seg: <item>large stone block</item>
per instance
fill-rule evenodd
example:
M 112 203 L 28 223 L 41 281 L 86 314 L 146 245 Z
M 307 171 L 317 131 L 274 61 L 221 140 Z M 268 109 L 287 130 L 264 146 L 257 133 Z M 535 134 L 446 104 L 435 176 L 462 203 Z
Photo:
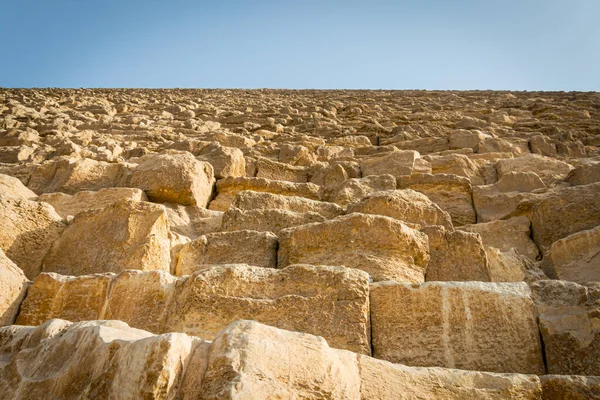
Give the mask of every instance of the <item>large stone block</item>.
M 9 325 L 14 323 L 21 303 L 26 293 L 29 282 L 22 270 L 17 267 L 4 253 L 0 248 L 0 326 Z
M 257 178 L 262 178 L 274 180 L 295 182 L 302 183 L 306 183 L 308 180 L 308 171 L 307 167 L 298 166 L 294 166 L 287 164 L 270 160 L 265 158 L 261 158 L 256 161 Z
M 238 193 L 245 190 L 250 190 L 260 192 L 265 192 L 289 196 L 297 196 L 315 200 L 321 200 L 321 187 L 312 183 L 298 183 L 273 180 L 261 178 L 236 178 L 228 177 L 217 182 L 217 196 L 210 204 L 209 209 L 219 211 L 225 211 L 228 209 Z
M 154 270 L 170 271 L 170 243 L 167 219 L 164 207 L 152 203 L 127 200 L 121 200 L 101 209 L 79 213 L 59 238 L 55 241 L 44 259 L 43 268 L 44 272 L 55 272 L 68 275 L 83 275 L 91 273 L 112 272 L 120 272 L 127 269 Z
M 192 274 L 199 269 L 218 264 L 231 264 L 242 263 L 267 268 L 277 268 L 277 251 L 278 243 L 277 236 L 270 232 L 261 232 L 249 230 L 227 232 L 217 232 L 201 236 L 197 239 L 184 245 L 178 254 L 177 259 L 176 275 L 180 276 Z
M 449 229 L 453 229 L 452 223 L 450 215 L 433 202 L 426 196 L 420 193 L 410 189 L 403 190 L 383 191 L 374 193 L 365 197 L 361 202 L 350 204 L 347 209 L 349 214 L 355 212 L 388 216 L 406 223 L 422 226 L 441 225 Z
M 571 282 L 545 280 L 534 282 L 531 286 L 534 300 L 538 309 L 540 329 L 544 347 L 547 370 L 548 374 L 581 375 L 600 375 L 600 307 L 598 303 L 600 296 L 600 283 L 581 285 Z
M 36 200 L 37 196 L 34 192 L 29 189 L 18 179 L 14 177 L 4 174 L 0 174 L 0 193 L 4 196 L 8 196 L 27 199 L 30 200 Z
M 542 399 L 545 400 L 600 400 L 600 377 L 596 376 L 557 375 L 545 375 L 540 377 L 543 392 Z
M 9 326 L 0 329 L 0 355 L 3 361 L 0 365 L 0 397 L 4 399 L 142 399 L 198 398 L 208 356 L 209 343 L 180 333 L 153 335 L 148 332 L 131 328 L 121 321 L 92 321 L 73 324 L 63 320 L 52 320 L 38 327 Z
M 282 230 L 288 228 L 306 224 L 325 221 L 327 219 L 320 214 L 313 212 L 297 212 L 275 209 L 266 209 L 242 210 L 232 207 L 224 213 L 222 221 L 221 230 L 225 231 L 246 230 L 252 230 L 266 232 L 272 232 L 276 234 Z
M 65 228 L 62 218 L 58 215 L 50 205 L 15 197 L 0 195 L 0 249 L 14 262 L 21 268 L 29 279 L 35 278 L 41 271 L 43 259 L 53 243 L 61 234 Z
M 320 223 L 309 224 L 283 230 L 279 234 L 278 267 L 299 263 L 343 265 L 347 267 L 361 269 L 369 273 L 374 280 L 394 280 L 412 282 L 423 282 L 425 269 L 429 259 L 427 236 L 390 217 L 355 213 Z
M 202 149 L 197 157 L 198 160 L 208 162 L 213 166 L 215 178 L 220 179 L 228 177 L 243 177 L 246 173 L 246 164 L 243 152 L 239 148 L 221 146 L 219 143 L 213 143 Z
M 390 174 L 396 177 L 401 176 L 410 176 L 412 173 L 415 166 L 415 160 L 421 157 L 417 151 L 411 150 L 407 150 L 405 151 L 393 151 L 393 152 L 368 158 L 361 161 L 361 168 L 363 176 Z
M 441 282 L 428 282 L 419 286 L 394 282 L 381 282 L 372 285 L 370 294 L 371 304 L 372 338 L 374 357 L 414 366 L 433 366 L 495 372 L 514 372 L 532 374 L 544 374 L 544 366 L 534 304 L 530 296 L 530 291 L 525 283 Z
M 266 192 L 246 191 L 238 192 L 231 206 L 242 210 L 275 209 L 286 211 L 290 211 L 298 213 L 313 212 L 320 214 L 327 218 L 334 218 L 345 213 L 343 208 L 336 204 L 332 203 L 308 199 L 303 197 L 279 195 Z
M 549 186 L 566 178 L 569 173 L 573 168 L 571 165 L 559 160 L 535 154 L 528 154 L 516 158 L 499 160 L 496 167 L 500 179 L 504 174 L 514 172 L 522 172 L 535 171 L 545 184 Z
M 336 186 L 329 188 L 326 192 L 326 197 L 329 201 L 340 205 L 344 207 L 351 203 L 359 202 L 367 196 L 375 192 L 392 190 L 396 189 L 396 178 L 392 175 L 387 174 L 383 175 L 373 175 L 362 178 L 356 178 L 348 179 Z
M 101 274 L 76 277 L 67 277 L 55 274 L 41 274 L 31 287 L 16 322 L 23 325 L 38 325 L 52 318 L 67 318 L 72 321 L 112 318 L 122 320 L 137 328 L 150 330 L 157 333 L 177 331 L 212 339 L 219 331 L 237 319 L 251 319 L 285 329 L 301 331 L 325 337 L 332 346 L 370 355 L 368 277 L 364 272 L 340 267 L 291 266 L 282 270 L 241 265 L 230 265 L 201 270 L 195 274 L 177 279 L 159 271 L 127 271 L 120 274 Z
M 141 158 L 138 165 L 133 168 L 123 181 L 122 186 L 138 188 L 143 190 L 151 201 L 158 202 L 176 203 L 184 205 L 194 205 L 206 207 L 211 198 L 215 180 L 212 166 L 205 162 L 197 160 L 189 153 L 148 155 Z

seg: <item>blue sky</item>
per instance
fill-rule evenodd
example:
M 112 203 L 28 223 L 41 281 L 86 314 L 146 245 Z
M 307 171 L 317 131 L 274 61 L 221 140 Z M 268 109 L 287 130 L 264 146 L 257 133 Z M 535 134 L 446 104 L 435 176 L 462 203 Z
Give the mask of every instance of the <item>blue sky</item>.
M 312 1 L 265 0 L 261 1 L 115 0 L 0 0 L 0 32 L 3 42 L 0 52 L 0 87 L 128 87 L 281 88 L 460 89 L 563 90 L 600 91 L 600 0 L 514 0 Z

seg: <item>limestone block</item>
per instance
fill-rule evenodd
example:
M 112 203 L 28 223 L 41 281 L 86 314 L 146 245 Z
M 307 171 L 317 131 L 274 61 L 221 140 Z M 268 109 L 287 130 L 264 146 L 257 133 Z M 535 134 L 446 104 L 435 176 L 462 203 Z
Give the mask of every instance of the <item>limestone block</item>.
M 200 269 L 211 265 L 244 263 L 265 268 L 277 268 L 277 236 L 270 232 L 262 232 L 247 230 L 235 231 L 213 233 L 201 236 L 197 239 L 184 245 L 178 254 L 176 272 L 177 276 L 189 275 Z
M 569 173 L 573 168 L 570 164 L 551 158 L 535 154 L 527 154 L 522 156 L 510 159 L 505 159 L 498 161 L 496 168 L 500 179 L 505 173 L 514 172 L 522 172 L 535 171 L 547 187 L 566 178 Z
M 185 206 L 178 204 L 173 204 L 165 203 L 164 205 L 168 216 L 169 228 L 172 232 L 194 239 L 202 235 L 214 232 L 219 231 L 222 223 L 223 212 L 210 210 L 197 206 Z
M 434 175 L 428 174 L 414 174 L 413 176 L 404 178 L 398 180 L 398 189 L 412 189 L 425 195 L 442 209 L 450 214 L 454 226 L 472 224 L 476 222 L 476 215 L 473 206 L 471 185 L 469 179 L 453 175 L 438 174 Z
M 252 230 L 264 232 L 267 231 L 277 234 L 284 229 L 296 226 L 317 222 L 321 222 L 327 220 L 322 215 L 315 212 L 297 212 L 275 209 L 266 209 L 242 210 L 232 207 L 224 213 L 222 221 L 221 230 L 225 231 L 248 230 Z
M 229 207 L 239 192 L 246 190 L 251 190 L 259 192 L 266 192 L 289 196 L 297 196 L 315 200 L 321 200 L 321 188 L 317 185 L 310 183 L 298 183 L 258 178 L 235 178 L 229 177 L 218 181 L 216 186 L 218 195 L 210 204 L 209 209 L 217 211 L 226 211 Z
M 484 180 L 479 170 L 479 167 L 465 155 L 461 154 L 447 154 L 449 155 L 437 156 L 428 156 L 427 158 L 431 164 L 431 174 L 441 174 L 454 175 L 468 178 L 473 186 L 484 184 Z
M 539 250 L 530 237 L 530 222 L 528 218 L 523 216 L 508 219 L 462 226 L 458 229 L 468 232 L 478 233 L 481 237 L 485 247 L 493 247 L 505 252 L 514 248 L 518 253 L 523 255 L 534 261 L 539 257 Z
M 596 376 L 557 375 L 544 375 L 540 377 L 543 393 L 542 400 L 600 400 L 600 377 Z
M 227 177 L 242 177 L 246 175 L 246 164 L 243 152 L 239 149 L 234 147 L 228 147 L 222 146 L 217 143 L 213 143 L 202 149 L 196 159 L 210 163 L 213 166 L 215 178 L 220 179 Z
M 530 291 L 525 283 L 443 282 L 428 282 L 419 286 L 394 282 L 382 282 L 371 285 L 370 293 L 371 305 L 372 339 L 374 357 L 413 366 L 437 366 L 481 371 L 544 374 L 544 366 L 534 304 L 530 296 Z
M 417 151 L 411 150 L 407 150 L 405 151 L 396 151 L 386 154 L 368 158 L 361 161 L 361 168 L 363 176 L 390 174 L 396 177 L 406 175 L 410 176 L 412 174 L 415 164 L 415 160 L 421 156 Z
M 61 217 L 65 218 L 69 215 L 74 216 L 80 212 L 104 208 L 109 205 L 120 200 L 143 201 L 148 200 L 144 192 L 140 189 L 128 188 L 106 188 L 95 191 L 84 191 L 78 192 L 73 195 L 58 192 L 54 193 L 46 193 L 39 196 L 38 201 L 43 201 L 53 206 L 55 210 Z
M 343 265 L 347 267 L 361 269 L 369 273 L 375 281 L 390 279 L 411 282 L 423 282 L 424 278 L 425 268 L 429 260 L 428 243 L 426 235 L 409 227 L 397 220 L 383 216 L 354 213 L 320 223 L 309 224 L 283 230 L 279 234 L 278 267 L 299 263 Z
M 61 234 L 65 227 L 61 217 L 57 214 L 51 206 L 45 203 L 40 203 L 20 198 L 0 195 L 0 244 L 0 249 L 21 268 L 29 279 L 35 278 L 41 271 L 43 259 L 53 243 Z
M 30 200 L 36 200 L 37 196 L 34 192 L 29 189 L 18 179 L 14 177 L 4 174 L 0 174 L 0 194 L 4 196 L 8 196 L 27 199 Z
M 275 180 L 305 183 L 308 181 L 308 171 L 307 167 L 295 166 L 270 160 L 266 158 L 259 158 L 256 163 L 257 173 L 256 177 L 261 178 Z
M 143 190 L 151 201 L 156 202 L 178 203 L 184 205 L 194 205 L 206 207 L 211 198 L 213 187 L 215 181 L 213 169 L 210 164 L 195 159 L 192 154 L 187 153 L 163 154 L 153 154 L 145 156 L 139 159 L 139 164 L 135 166 L 124 180 L 122 186 L 138 188 Z
M 0 368 L 0 392 L 5 399 L 79 399 L 83 398 L 106 399 L 110 398 L 131 399 L 147 398 L 151 399 L 198 398 L 206 365 L 209 343 L 180 333 L 153 335 L 148 332 L 134 329 L 119 321 L 95 321 L 72 323 L 62 320 L 52 320 L 38 327 L 13 326 L 0 328 L 0 354 L 4 358 Z
M 459 231 L 448 231 L 442 226 L 430 226 L 421 230 L 428 235 L 430 259 L 426 269 L 426 281 L 484 281 L 489 282 L 491 279 L 488 260 L 481 238 L 478 234 Z
M 243 210 L 274 209 L 299 213 L 312 212 L 318 213 L 326 218 L 334 218 L 343 214 L 344 212 L 343 208 L 336 204 L 327 202 L 318 201 L 296 196 L 286 196 L 264 192 L 248 191 L 238 192 L 231 206 Z
M 44 259 L 43 268 L 44 272 L 55 272 L 68 275 L 81 275 L 105 272 L 120 272 L 127 269 L 154 270 L 169 271 L 170 259 L 170 244 L 167 217 L 164 207 L 152 203 L 127 200 L 120 200 L 104 208 L 79 213 L 52 246 Z
M 25 296 L 29 282 L 22 270 L 15 265 L 4 253 L 0 248 L 0 326 L 9 325 L 13 324 L 15 320 L 21 303 Z
M 410 189 L 403 190 L 383 191 L 374 193 L 366 197 L 361 201 L 356 203 L 350 204 L 347 208 L 348 213 L 358 212 L 359 213 L 382 215 L 394 218 L 409 224 L 413 224 L 421 226 L 441 225 L 449 229 L 453 229 L 452 223 L 450 215 L 433 202 L 426 196 L 420 193 Z
M 575 375 L 600 375 L 600 307 L 598 303 L 600 296 L 600 284 L 592 283 L 581 285 L 572 282 L 543 280 L 531 284 L 533 297 L 539 312 L 539 324 L 544 347 L 547 370 L 548 374 Z
M 392 190 L 396 189 L 396 180 L 394 176 L 389 174 L 383 175 L 375 175 L 362 178 L 352 178 L 345 181 L 336 187 L 330 188 L 326 193 L 326 197 L 328 201 L 336 203 L 344 207 L 351 203 L 360 201 L 368 195 L 378 191 Z

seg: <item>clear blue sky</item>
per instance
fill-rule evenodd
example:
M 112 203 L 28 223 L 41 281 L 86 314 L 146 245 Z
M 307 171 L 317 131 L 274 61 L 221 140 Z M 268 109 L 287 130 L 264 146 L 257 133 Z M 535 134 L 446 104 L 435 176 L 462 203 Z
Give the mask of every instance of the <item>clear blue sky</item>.
M 313 0 L 213 1 L 163 0 L 0 0 L 0 87 L 107 87 L 300 88 L 444 89 L 583 90 L 600 91 L 600 0 L 429 0 L 395 1 Z

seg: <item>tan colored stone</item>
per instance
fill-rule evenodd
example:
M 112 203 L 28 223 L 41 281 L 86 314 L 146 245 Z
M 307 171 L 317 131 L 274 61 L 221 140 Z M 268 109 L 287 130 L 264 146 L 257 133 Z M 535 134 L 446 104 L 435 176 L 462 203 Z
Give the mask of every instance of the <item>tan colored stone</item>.
M 160 271 L 125 271 L 118 275 L 104 274 L 71 277 L 50 273 L 43 273 L 33 282 L 16 322 L 22 325 L 37 325 L 52 318 L 63 318 L 75 321 L 112 318 L 124 321 L 135 327 L 159 333 L 176 331 L 196 335 L 211 339 L 231 322 L 240 319 L 251 319 L 285 329 L 295 330 L 323 336 L 334 346 L 366 354 L 370 354 L 369 331 L 368 277 L 364 272 L 345 268 L 301 265 L 291 266 L 282 270 L 244 265 L 228 265 L 205 269 L 178 279 Z
M 534 261 L 539 257 L 539 250 L 530 237 L 530 222 L 527 217 L 522 216 L 508 219 L 462 226 L 458 229 L 469 232 L 478 233 L 481 237 L 485 247 L 493 247 L 498 249 L 503 252 L 507 252 L 514 248 L 518 253 L 523 255 Z
M 361 161 L 361 168 L 363 177 L 374 175 L 390 174 L 396 177 L 406 175 L 410 176 L 412 174 L 415 164 L 415 160 L 421 156 L 417 151 L 411 150 L 406 151 L 394 151 L 390 153 L 368 158 Z
M 209 209 L 217 211 L 225 211 L 228 209 L 238 193 L 245 190 L 250 190 L 260 192 L 266 192 L 289 196 L 297 196 L 315 200 L 321 200 L 321 188 L 317 185 L 310 183 L 297 183 L 259 178 L 233 178 L 229 177 L 218 181 L 216 186 L 218 195 L 210 204 Z
M 214 173 L 211 165 L 195 159 L 192 154 L 187 153 L 163 154 L 154 154 L 145 156 L 139 159 L 139 163 L 124 180 L 122 186 L 138 188 L 143 190 L 151 201 L 156 202 L 178 203 L 184 205 L 194 205 L 206 207 L 211 198 L 214 182 Z
M 528 281 L 528 270 L 532 269 L 530 260 L 524 256 L 517 253 L 515 249 L 513 248 L 504 252 L 499 249 L 492 247 L 486 247 L 485 250 L 488 261 L 490 276 L 490 281 L 495 282 L 515 282 Z
M 575 169 L 571 171 L 567 177 L 567 180 L 571 186 L 584 185 L 593 183 L 600 182 L 600 162 L 595 162 L 595 163 L 579 165 Z
M 276 234 L 280 231 L 287 228 L 317 222 L 322 222 L 326 220 L 322 215 L 314 212 L 297 212 L 275 209 L 265 209 L 243 210 L 231 207 L 224 213 L 222 221 L 221 230 L 228 231 L 251 230 L 265 232 L 265 231 L 272 232 Z
M 63 320 L 52 320 L 36 328 L 17 326 L 0 328 L 0 353 L 4 361 L 0 366 L 0 391 L 2 398 L 21 399 L 79 399 L 83 398 L 106 399 L 110 398 L 129 399 L 154 399 L 195 398 L 199 395 L 208 356 L 209 344 L 200 339 L 177 333 L 158 335 L 132 328 L 119 321 L 92 321 L 73 324 Z
M 594 228 L 600 224 L 600 183 L 565 188 L 548 193 L 532 207 L 531 219 L 532 239 L 543 253 L 556 241 L 577 232 Z
M 424 278 L 425 268 L 429 260 L 427 235 L 410 228 L 401 222 L 388 217 L 354 213 L 320 223 L 309 224 L 284 230 L 279 233 L 279 243 L 278 264 L 279 268 L 292 264 L 300 263 L 341 265 L 366 271 L 376 281 L 389 279 L 412 282 L 423 282 Z
M 481 238 L 478 234 L 459 231 L 448 231 L 442 226 L 430 226 L 421 230 L 428 235 L 430 259 L 426 269 L 425 281 L 482 281 L 489 282 L 491 279 L 487 256 Z
M 86 191 L 78 192 L 73 195 L 58 192 L 39 195 L 38 201 L 43 201 L 53 206 L 55 210 L 61 217 L 65 218 L 70 215 L 74 216 L 80 212 L 103 208 L 119 200 L 144 201 L 148 200 L 143 191 L 139 189 L 129 188 L 107 188 L 96 191 Z
M 477 165 L 465 155 L 461 154 L 447 154 L 449 155 L 437 156 L 428 156 L 427 159 L 431 164 L 431 174 L 441 174 L 454 175 L 468 178 L 473 186 L 480 185 L 485 183 Z
M 481 143 L 486 139 L 486 135 L 485 135 L 480 131 L 456 130 L 451 133 L 448 137 L 449 144 L 449 148 L 452 150 L 456 149 L 469 148 L 473 150 L 474 152 L 478 152 L 480 143 Z
M 40 203 L 24 199 L 0 195 L 0 249 L 21 268 L 29 279 L 35 278 L 41 271 L 43 259 L 52 244 L 61 234 L 65 227 L 61 217 L 57 214 L 51 206 L 45 203 Z
M 557 375 L 545 375 L 540 377 L 543 392 L 542 399 L 545 400 L 600 400 L 600 377 L 596 376 Z
M 189 275 L 200 269 L 214 265 L 243 263 L 266 268 L 277 268 L 277 248 L 278 244 L 277 237 L 270 232 L 262 232 L 247 230 L 213 233 L 201 236 L 197 239 L 184 245 L 177 257 L 176 276 Z
M 512 192 L 530 192 L 546 188 L 545 184 L 541 179 L 536 172 L 530 171 L 518 172 L 511 171 L 503 173 L 503 174 L 494 185 L 494 188 L 503 193 Z
M 0 194 L 4 196 L 9 196 L 31 200 L 36 200 L 37 196 L 34 192 L 29 189 L 18 179 L 14 177 L 8 175 L 0 174 Z
M 589 282 L 600 282 L 600 226 L 593 229 L 581 231 L 568 236 L 553 243 L 544 257 L 542 264 L 542 268 L 551 278 L 582 283 Z
M 44 272 L 55 272 L 68 275 L 83 275 L 91 273 L 112 272 L 120 272 L 127 269 L 154 270 L 169 271 L 170 259 L 170 244 L 167 217 L 163 206 L 151 203 L 126 200 L 120 200 L 102 209 L 87 211 L 78 214 L 60 237 L 55 241 L 44 259 L 43 268 Z
M 343 208 L 336 204 L 327 202 L 318 201 L 296 196 L 287 196 L 269 193 L 267 192 L 243 191 L 238 193 L 231 206 L 243 210 L 275 209 L 299 213 L 312 212 L 318 213 L 326 218 L 334 218 L 343 214 L 344 212 Z
M 443 282 L 429 282 L 419 285 L 404 284 L 395 282 L 382 282 L 371 285 L 370 293 L 371 305 L 372 339 L 374 357 L 414 366 L 436 366 L 483 371 L 540 374 L 545 373 L 534 305 L 530 297 L 530 291 L 525 283 Z
M 441 225 L 449 229 L 453 229 L 452 223 L 450 215 L 434 203 L 426 196 L 411 189 L 384 191 L 374 193 L 365 197 L 361 202 L 350 204 L 347 209 L 349 213 L 357 212 L 362 213 L 388 216 L 399 220 L 409 224 L 413 224 L 421 226 Z
M 216 143 L 203 147 L 196 159 L 210 163 L 214 170 L 214 174 L 215 178 L 220 179 L 227 177 L 242 177 L 246 175 L 246 164 L 243 152 L 239 149 L 234 147 L 225 147 Z
M 547 157 L 535 154 L 527 154 L 516 158 L 499 160 L 496 167 L 500 179 L 505 173 L 516 172 L 525 172 L 534 171 L 548 187 L 551 185 L 566 178 L 566 177 L 573 168 L 570 164 Z
M 438 205 L 441 209 L 449 213 L 455 226 L 471 224 L 476 222 L 476 215 L 473 206 L 471 182 L 466 178 L 453 175 L 435 174 L 437 175 L 421 174 L 416 174 L 410 177 L 406 177 L 398 180 L 398 188 L 403 189 L 411 189 L 424 194 L 433 202 Z
M 194 239 L 202 235 L 214 232 L 219 231 L 222 223 L 223 212 L 210 210 L 197 206 L 185 206 L 178 204 L 171 204 L 165 203 L 164 205 L 168 216 L 169 228 L 172 232 Z
M 307 167 L 295 166 L 270 160 L 265 158 L 260 158 L 256 163 L 257 173 L 256 177 L 261 178 L 275 180 L 305 183 L 308 181 L 308 171 Z
M 598 302 L 600 295 L 600 283 L 581 285 L 572 282 L 549 280 L 533 282 L 531 286 L 533 297 L 539 312 L 539 325 L 544 347 L 547 370 L 548 374 L 581 375 L 600 375 L 600 306 Z
M 354 178 L 346 180 L 341 184 L 328 190 L 326 196 L 327 200 L 338 204 L 344 207 L 351 203 L 360 201 L 368 195 L 378 191 L 392 190 L 396 189 L 396 178 L 392 175 L 387 174 L 385 175 L 379 175 L 369 176 L 362 178 Z
M 4 253 L 0 248 L 0 326 L 9 325 L 13 324 L 15 320 L 21 303 L 25 296 L 29 282 L 22 270 L 15 265 Z

